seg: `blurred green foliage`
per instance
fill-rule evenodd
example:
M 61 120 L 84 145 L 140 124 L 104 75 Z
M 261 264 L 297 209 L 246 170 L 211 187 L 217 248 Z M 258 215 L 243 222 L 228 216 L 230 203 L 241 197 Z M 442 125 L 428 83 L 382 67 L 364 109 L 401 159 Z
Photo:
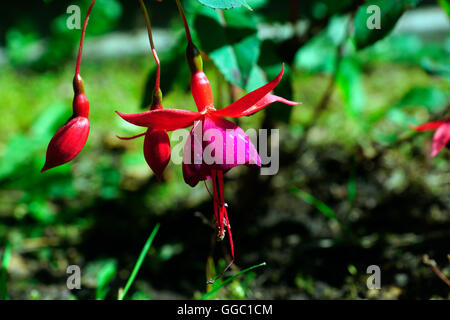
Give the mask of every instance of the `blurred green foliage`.
M 139 267 L 140 272 L 127 297 L 131 299 L 170 298 L 222 299 L 269 298 L 447 298 L 445 289 L 429 269 L 420 262 L 425 251 L 440 257 L 444 272 L 448 272 L 449 187 L 448 150 L 428 159 L 431 134 L 414 134 L 409 126 L 448 115 L 450 100 L 450 40 L 448 33 L 440 36 L 398 31 L 394 28 L 402 14 L 420 1 L 307 1 L 269 0 L 227 1 L 183 1 L 194 38 L 205 57 L 205 68 L 213 87 L 216 107 L 223 107 L 245 92 L 256 88 L 277 75 L 284 61 L 286 72 L 275 93 L 304 104 L 294 108 L 274 104 L 269 110 L 238 121 L 243 128 L 280 128 L 280 173 L 274 177 L 260 177 L 247 168 L 234 169 L 228 174 L 227 189 L 238 260 L 232 277 L 222 279 L 206 289 L 205 280 L 227 265 L 222 252 L 209 243 L 210 197 L 202 185 L 192 189 L 183 183 L 180 166 L 170 164 L 162 184 L 157 183 L 142 156 L 142 140 L 122 142 L 115 137 L 140 133 L 140 129 L 122 122 L 113 111 L 136 112 L 149 104 L 155 69 L 151 55 L 109 58 L 83 57 L 82 71 L 91 105 L 91 135 L 83 152 L 71 163 L 40 175 L 49 139 L 71 113 L 73 62 L 80 31 L 65 28 L 65 2 L 45 1 L 46 19 L 26 13 L 1 26 L 6 62 L 1 65 L 0 95 L 4 112 L 0 118 L 0 240 L 3 264 L 0 279 L 0 296 L 13 298 L 116 299 L 131 273 L 150 229 L 158 221 L 163 227 Z M 155 30 L 164 28 L 175 39 L 173 48 L 161 48 L 163 106 L 190 109 L 194 108 L 184 54 L 186 43 L 174 1 L 150 2 L 149 7 Z M 88 27 L 86 47 L 94 45 L 105 36 L 114 37 L 118 31 L 130 34 L 145 27 L 137 6 L 128 1 L 98 0 Z M 386 271 L 386 286 L 379 292 L 366 291 L 363 271 L 368 264 L 381 263 Z M 69 263 L 83 266 L 83 290 L 72 293 L 65 288 L 65 269 Z M 367 7 L 373 3 L 382 7 L 382 31 L 366 29 Z M 91 1 L 83 0 L 78 2 L 83 13 Z M 207 6 L 238 7 L 230 10 L 213 10 Z M 448 13 L 448 1 L 438 1 L 442 9 Z M 267 267 L 256 269 L 261 261 L 268 261 Z

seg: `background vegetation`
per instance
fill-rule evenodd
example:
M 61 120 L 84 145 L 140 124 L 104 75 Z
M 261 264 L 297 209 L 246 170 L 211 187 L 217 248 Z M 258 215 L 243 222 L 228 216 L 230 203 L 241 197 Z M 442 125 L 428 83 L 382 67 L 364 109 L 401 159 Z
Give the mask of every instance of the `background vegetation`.
M 243 128 L 280 128 L 280 172 L 274 176 L 261 176 L 258 169 L 236 168 L 226 175 L 226 189 L 237 259 L 230 275 L 264 262 L 268 264 L 241 274 L 216 291 L 204 283 L 226 265 L 227 244 L 214 244 L 214 231 L 209 224 L 213 212 L 210 197 L 202 184 L 192 189 L 182 181 L 181 167 L 171 163 L 165 173 L 165 183 L 158 183 L 143 159 L 142 140 L 121 141 L 115 136 L 138 134 L 140 129 L 124 123 L 113 111 L 136 112 L 148 105 L 155 66 L 149 50 L 143 20 L 137 1 L 98 0 L 91 16 L 81 69 L 91 106 L 91 134 L 85 149 L 72 163 L 41 174 L 47 144 L 56 130 L 70 116 L 75 51 L 81 33 L 66 28 L 66 8 L 72 1 L 20 1 L 14 6 L 1 2 L 0 12 L 6 12 L 0 24 L 0 255 L 0 299 L 116 299 L 128 279 L 147 238 L 159 222 L 161 226 L 126 298 L 137 299 L 197 298 L 246 299 L 449 299 L 449 288 L 422 259 L 425 254 L 434 259 L 443 274 L 450 276 L 450 169 L 448 149 L 430 159 L 431 133 L 415 134 L 409 126 L 448 116 L 450 101 L 450 49 L 448 1 L 268 0 L 233 1 L 249 4 L 253 12 L 244 6 L 227 10 L 214 10 L 204 5 L 212 1 L 183 1 L 195 38 L 206 57 L 206 72 L 212 82 L 217 109 L 278 74 L 282 61 L 288 69 L 276 93 L 304 104 L 294 108 L 276 105 L 252 117 L 238 120 Z M 162 86 L 165 107 L 195 108 L 188 89 L 188 72 L 183 55 L 186 43 L 174 1 L 148 2 L 162 65 Z M 382 8 L 382 30 L 370 33 L 365 26 L 366 6 L 375 3 Z M 68 290 L 66 268 L 74 263 L 82 269 L 82 290 Z M 375 264 L 382 269 L 382 290 L 368 290 L 366 268 Z M 76 1 L 85 13 L 90 0 Z

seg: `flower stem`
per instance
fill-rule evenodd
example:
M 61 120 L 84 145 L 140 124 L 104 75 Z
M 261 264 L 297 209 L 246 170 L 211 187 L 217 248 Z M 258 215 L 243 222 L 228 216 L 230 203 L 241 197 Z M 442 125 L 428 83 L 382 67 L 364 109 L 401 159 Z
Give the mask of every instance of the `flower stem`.
M 208 299 L 212 297 L 216 294 L 225 286 L 241 275 L 260 267 L 265 266 L 266 266 L 266 262 L 264 262 L 257 265 L 248 268 L 241 271 L 237 274 L 231 277 L 224 281 L 216 287 L 202 296 L 202 297 L 199 299 L 204 300 Z
M 82 52 L 83 47 L 84 43 L 85 34 L 89 18 L 90 14 L 95 3 L 95 0 L 93 0 L 91 3 L 84 21 L 80 42 L 79 49 L 76 66 L 75 75 L 78 75 L 80 72 L 80 67 Z
M 146 7 L 143 1 L 144 0 L 139 0 L 140 5 L 145 17 L 146 24 L 148 32 L 148 35 L 152 52 L 153 55 L 156 63 L 157 64 L 156 77 L 155 87 L 155 91 L 159 91 L 160 89 L 160 63 L 154 44 L 152 34 L 151 23 L 147 8 Z
M 124 289 L 120 293 L 118 299 L 119 300 L 123 300 L 134 281 L 135 278 L 138 272 L 139 271 L 144 260 L 159 229 L 160 225 L 158 222 L 154 228 L 151 234 L 147 240 L 141 252 L 137 261 L 127 282 Z
M 181 4 L 180 0 L 176 0 L 177 5 L 182 19 L 183 21 L 184 26 L 186 34 L 187 39 L 189 43 L 192 43 L 192 40 L 189 27 L 186 19 L 184 11 Z

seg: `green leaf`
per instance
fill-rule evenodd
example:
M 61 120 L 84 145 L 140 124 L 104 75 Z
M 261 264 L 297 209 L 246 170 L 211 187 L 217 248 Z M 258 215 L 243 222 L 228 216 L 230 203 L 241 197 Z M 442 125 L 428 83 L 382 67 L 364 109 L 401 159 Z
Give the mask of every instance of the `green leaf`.
M 94 35 L 104 34 L 114 28 L 119 21 L 123 11 L 121 2 L 118 0 L 98 0 L 93 10 L 92 15 L 96 17 L 89 20 L 89 24 L 87 33 Z M 84 7 L 86 9 L 82 9 L 82 15 L 84 15 L 89 5 L 91 1 L 87 0 Z M 65 15 L 65 19 L 67 18 Z
M 235 8 L 243 6 L 251 10 L 251 8 L 245 0 L 198 0 L 200 3 L 211 8 L 216 9 L 228 9 Z
M 315 1 L 309 1 L 311 2 L 309 11 L 311 11 L 310 15 L 315 19 L 323 19 L 327 17 L 330 17 L 336 14 L 341 14 L 346 12 L 350 10 L 353 3 L 357 0 L 338 0 L 340 1 L 332 0 L 317 0 Z M 308 2 L 305 2 L 304 6 L 309 6 Z
M 371 122 L 375 122 L 386 116 L 393 122 L 404 127 L 408 127 L 411 123 L 418 124 L 414 117 L 409 116 L 405 108 L 412 108 L 423 107 L 427 109 L 429 113 L 435 113 L 444 110 L 450 99 L 450 92 L 434 87 L 416 87 L 407 92 L 400 100 L 388 108 L 372 116 Z
M 135 278 L 141 267 L 144 260 L 159 229 L 160 225 L 158 222 L 154 228 L 152 232 L 146 242 L 133 269 L 131 274 L 125 286 L 118 299 L 119 300 L 123 300 L 134 281 Z
M 450 58 L 449 51 L 446 47 L 445 42 L 424 41 L 419 35 L 413 34 L 392 34 L 377 42 L 376 44 L 357 53 L 358 57 L 362 64 L 377 62 L 394 62 L 400 64 L 411 64 L 418 65 L 431 74 L 437 74 L 445 76 L 450 79 Z M 448 38 L 446 42 L 450 43 Z
M 296 187 L 292 187 L 290 190 L 291 193 L 309 204 L 313 206 L 323 214 L 330 219 L 337 219 L 337 216 L 335 212 L 328 206 L 327 205 L 310 194 Z
M 337 57 L 337 53 L 336 48 L 332 41 L 325 35 L 327 34 L 322 33 L 312 39 L 297 52 L 295 57 L 294 64 L 296 68 L 309 72 L 313 73 L 324 72 L 331 72 L 334 68 Z
M 342 44 L 346 37 L 346 32 L 349 20 L 348 17 L 340 16 L 336 16 L 331 19 L 327 28 L 309 41 L 301 48 L 297 52 L 294 61 L 295 67 L 311 73 L 324 72 L 330 73 L 334 70 L 336 63 L 338 46 Z
M 411 116 L 405 112 L 400 109 L 396 108 L 388 111 L 387 116 L 392 122 L 396 124 L 401 126 L 406 127 L 410 124 L 416 122 L 414 117 Z
M 224 287 L 235 279 L 241 275 L 246 273 L 254 269 L 264 266 L 266 266 L 266 262 L 263 262 L 263 263 L 250 267 L 241 271 L 237 274 L 229 278 L 213 289 L 205 294 L 201 297 L 201 300 L 205 300 L 210 298 L 214 296 L 216 294 Z
M 446 13 L 450 18 L 450 4 L 448 0 L 438 0 L 438 2 L 442 8 Z
M 251 74 L 258 61 L 261 43 L 257 35 L 256 24 L 257 22 L 254 17 L 250 16 L 245 12 L 241 10 L 237 10 L 232 13 L 225 11 L 222 18 L 218 12 L 212 11 L 207 12 L 203 11 L 196 16 L 194 23 L 195 30 L 200 43 L 200 48 L 208 54 L 227 81 L 240 87 L 245 89 L 250 79 Z
M 36 58 L 36 54 L 39 48 L 37 46 L 38 36 L 35 32 L 31 31 L 24 31 L 15 28 L 11 28 L 6 34 L 6 52 L 8 56 L 10 62 L 14 65 L 19 65 L 24 64 L 31 61 Z
M 162 66 L 161 82 L 160 85 L 162 90 L 163 96 L 171 91 L 178 86 L 184 86 L 186 83 L 186 79 L 189 79 L 190 75 L 188 66 L 186 63 L 186 59 L 185 55 L 186 45 L 183 41 L 178 41 L 176 46 L 170 50 L 167 54 L 163 54 L 159 59 L 165 63 Z M 141 109 L 149 108 L 153 98 L 153 89 L 155 84 L 156 74 L 156 68 L 153 68 L 151 72 L 149 72 L 143 92 L 143 96 L 141 102 Z M 164 105 L 164 98 L 163 100 L 163 107 Z
M 49 223 L 53 221 L 55 217 L 55 216 L 47 202 L 46 199 L 40 196 L 34 196 L 28 204 L 28 209 L 31 216 L 35 219 L 41 222 L 45 223 Z
M 281 66 L 280 62 L 280 58 L 277 51 L 278 47 L 275 41 L 267 40 L 263 42 L 261 50 L 261 55 L 258 63 L 261 68 L 258 73 L 254 74 L 255 79 L 258 75 L 260 80 L 248 84 L 247 90 L 253 90 L 267 83 L 268 79 L 273 79 L 279 74 Z M 289 65 L 285 65 L 285 71 L 282 79 L 274 90 L 274 94 L 281 96 L 289 100 L 293 100 L 292 77 L 291 69 Z M 289 122 L 290 116 L 293 109 L 280 103 L 274 103 L 271 107 L 266 110 L 267 114 L 270 119 L 287 123 Z
M 434 87 L 416 87 L 407 92 L 398 103 L 395 104 L 395 108 L 410 106 L 423 106 L 431 113 L 442 111 L 447 105 L 450 98 L 450 94 L 438 88 Z
M 355 117 L 360 115 L 363 109 L 365 102 L 365 93 L 363 85 L 362 72 L 361 68 L 359 64 L 355 58 L 351 57 L 345 57 L 340 62 L 338 71 L 337 76 L 337 83 L 342 93 L 346 112 L 351 116 Z
M 350 204 L 353 206 L 354 202 L 355 202 L 357 185 L 356 184 L 356 167 L 353 163 L 349 179 L 347 191 L 347 198 Z
M 8 299 L 7 290 L 7 284 L 8 268 L 11 256 L 11 246 L 7 244 L 3 251 L 1 262 L 0 283 L 0 300 L 6 300 Z
M 354 35 L 357 48 L 360 49 L 370 45 L 383 38 L 392 30 L 399 19 L 406 10 L 412 6 L 417 4 L 422 0 L 371 0 L 373 1 L 368 1 L 358 9 L 354 19 L 355 31 Z M 379 19 L 379 28 L 375 28 L 369 29 L 369 25 L 372 25 L 371 22 L 375 22 Z
M 97 279 L 96 296 L 96 300 L 104 300 L 109 290 L 108 285 L 112 280 L 116 274 L 117 270 L 117 262 L 113 259 L 108 259 L 110 260 L 105 260 L 103 265 L 97 274 L 96 281 Z

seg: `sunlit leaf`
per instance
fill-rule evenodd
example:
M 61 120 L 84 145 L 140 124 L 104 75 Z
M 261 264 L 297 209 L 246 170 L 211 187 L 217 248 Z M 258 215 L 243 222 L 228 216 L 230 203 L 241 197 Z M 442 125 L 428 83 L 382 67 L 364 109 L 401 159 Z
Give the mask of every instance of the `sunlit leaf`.
M 438 2 L 442 8 L 447 14 L 450 18 L 450 2 L 447 0 L 438 0 Z
M 222 282 L 213 289 L 205 294 L 201 297 L 201 300 L 205 300 L 209 299 L 219 292 L 220 290 L 235 279 L 241 275 L 246 273 L 257 268 L 264 266 L 266 266 L 266 262 L 263 262 L 263 263 L 250 267 L 241 271 L 237 274 L 229 278 Z
M 101 268 L 97 273 L 97 277 L 96 300 L 103 300 L 106 296 L 109 290 L 108 286 L 114 277 L 117 271 L 117 262 L 113 259 L 108 259 L 110 260 L 105 260 Z
M 290 190 L 291 193 L 314 207 L 327 217 L 331 219 L 337 219 L 337 216 L 333 209 L 332 209 L 324 203 L 316 198 L 310 194 L 298 188 L 294 187 L 293 186 Z
M 200 44 L 201 49 L 205 51 L 213 61 L 226 80 L 242 88 L 246 88 L 251 73 L 258 60 L 260 53 L 260 41 L 257 36 L 256 21 L 241 10 L 237 10 L 234 14 L 224 13 L 223 20 L 216 11 L 211 11 L 206 14 L 200 14 L 196 17 L 194 25 Z M 255 21 L 249 24 L 248 21 Z M 237 19 L 236 15 L 241 18 Z
M 142 250 L 128 280 L 123 290 L 120 294 L 118 298 L 118 300 L 123 300 L 128 292 L 128 291 L 133 283 L 141 267 L 144 260 L 159 229 L 160 225 L 158 222 L 154 228 L 152 232 L 146 242 Z
M 0 300 L 7 300 L 8 298 L 7 290 L 8 270 L 9 265 L 11 256 L 11 247 L 12 246 L 8 245 L 3 249 L 1 262 L 0 267 L 1 267 L 0 272 Z
M 244 0 L 197 0 L 202 4 L 211 8 L 218 9 L 228 9 L 235 8 L 243 6 L 249 9 L 251 9 L 247 2 Z
M 358 116 L 362 112 L 365 102 L 365 93 L 362 78 L 362 71 L 360 66 L 358 62 L 354 58 L 350 57 L 346 57 L 340 62 L 337 77 L 337 82 L 340 89 L 342 93 L 345 105 L 345 109 L 349 115 L 354 116 Z
M 354 18 L 355 32 L 355 40 L 357 48 L 361 49 L 372 44 L 386 36 L 392 30 L 403 13 L 412 6 L 416 5 L 422 0 L 372 0 L 367 2 L 359 8 Z M 379 29 L 376 25 L 376 20 L 379 20 Z

